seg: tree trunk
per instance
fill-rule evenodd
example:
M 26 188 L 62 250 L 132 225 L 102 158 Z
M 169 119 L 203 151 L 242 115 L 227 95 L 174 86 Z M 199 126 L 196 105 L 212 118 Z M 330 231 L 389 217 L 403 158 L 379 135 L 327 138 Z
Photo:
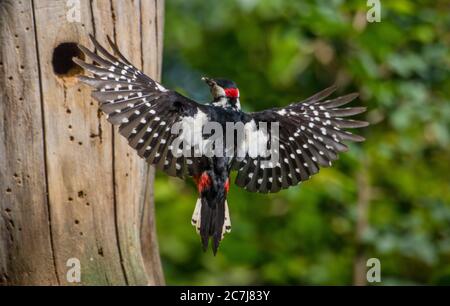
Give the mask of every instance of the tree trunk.
M 164 2 L 157 0 L 70 0 L 66 1 L 44 0 L 0 0 L 0 284 L 29 285 L 62 285 L 77 284 L 77 279 L 71 276 L 79 259 L 82 285 L 158 285 L 164 283 L 156 236 L 153 209 L 153 185 L 154 171 L 128 147 L 126 140 L 107 122 L 90 96 L 90 89 L 77 82 L 76 75 L 84 72 L 70 61 L 73 56 L 81 56 L 75 44 L 81 43 L 91 47 L 87 34 L 92 34 L 104 45 L 108 34 L 117 42 L 123 54 L 149 75 L 158 79 L 161 73 L 163 14 Z

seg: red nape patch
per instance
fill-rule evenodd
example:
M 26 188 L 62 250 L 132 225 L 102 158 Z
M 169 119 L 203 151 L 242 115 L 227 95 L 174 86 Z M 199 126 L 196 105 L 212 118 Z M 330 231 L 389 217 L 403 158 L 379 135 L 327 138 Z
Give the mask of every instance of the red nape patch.
M 230 188 L 229 180 L 228 178 L 224 186 L 226 193 L 228 193 Z
M 227 88 L 226 90 L 225 88 L 225 93 L 227 97 L 232 98 L 239 98 L 239 90 L 236 88 Z
M 211 179 L 207 172 L 203 172 L 200 176 L 193 177 L 198 189 L 199 194 L 200 193 L 208 187 L 209 187 L 213 184 L 212 183 Z

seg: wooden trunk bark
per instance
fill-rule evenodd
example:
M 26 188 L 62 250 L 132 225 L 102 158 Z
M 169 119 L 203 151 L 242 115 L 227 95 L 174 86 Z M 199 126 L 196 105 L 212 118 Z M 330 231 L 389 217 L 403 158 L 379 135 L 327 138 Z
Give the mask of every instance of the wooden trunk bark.
M 75 75 L 83 72 L 75 66 L 70 66 L 71 57 L 78 54 L 74 44 L 80 43 L 92 47 L 87 34 L 92 34 L 104 44 L 108 35 L 115 39 L 123 53 L 137 66 L 151 76 L 159 79 L 161 72 L 163 18 L 163 0 L 77 0 L 73 1 L 37 0 L 0 0 L 0 284 L 33 285 L 70 285 L 67 275 L 73 272 L 73 259 L 80 261 L 82 285 L 159 285 L 164 283 L 155 230 L 153 199 L 153 185 L 154 171 L 129 148 L 126 142 L 99 112 L 97 103 L 90 98 L 90 89 L 77 82 Z

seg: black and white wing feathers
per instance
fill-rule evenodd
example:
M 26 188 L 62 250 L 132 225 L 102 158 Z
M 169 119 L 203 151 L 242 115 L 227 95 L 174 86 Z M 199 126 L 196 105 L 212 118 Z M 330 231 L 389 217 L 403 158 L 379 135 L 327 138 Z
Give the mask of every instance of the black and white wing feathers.
M 110 53 L 91 36 L 92 41 L 99 54 L 93 52 L 83 46 L 79 46 L 82 52 L 96 64 L 90 64 L 74 57 L 75 62 L 86 70 L 92 73 L 93 77 L 80 76 L 79 80 L 95 88 L 91 95 L 100 103 L 100 108 L 107 116 L 108 121 L 119 126 L 119 133 L 128 139 L 129 145 L 135 149 L 139 155 L 149 163 L 171 176 L 181 177 L 198 175 L 201 168 L 201 163 L 205 162 L 202 157 L 194 157 L 193 151 L 190 157 L 174 157 L 172 143 L 177 136 L 171 132 L 173 124 L 183 122 L 184 118 L 193 117 L 198 113 L 207 113 L 209 106 L 200 104 L 174 91 L 168 90 L 133 66 L 119 51 L 116 45 L 108 38 L 109 43 L 113 51 L 117 54 L 118 58 Z
M 359 142 L 364 141 L 363 137 L 344 130 L 344 128 L 358 128 L 367 126 L 368 122 L 346 119 L 344 118 L 365 112 L 365 107 L 355 107 L 339 108 L 355 99 L 359 94 L 351 94 L 333 99 L 324 100 L 337 89 L 333 86 L 322 91 L 304 101 L 281 108 L 276 108 L 248 114 L 250 119 L 258 126 L 263 122 L 268 124 L 267 132 L 269 140 L 272 136 L 270 126 L 274 121 L 279 123 L 279 151 L 275 149 L 278 156 L 276 162 L 262 163 L 269 159 L 258 156 L 247 156 L 242 162 L 235 162 L 234 166 L 238 171 L 236 184 L 252 192 L 272 193 L 299 184 L 318 172 L 320 167 L 330 167 L 333 161 L 338 159 L 338 153 L 347 151 L 348 148 L 343 141 L 352 141 Z

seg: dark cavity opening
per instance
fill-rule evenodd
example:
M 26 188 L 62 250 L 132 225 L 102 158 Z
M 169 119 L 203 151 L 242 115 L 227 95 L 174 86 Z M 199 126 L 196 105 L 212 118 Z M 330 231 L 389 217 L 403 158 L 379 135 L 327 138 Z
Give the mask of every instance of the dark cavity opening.
M 61 44 L 56 47 L 53 53 L 52 62 L 53 69 L 55 74 L 60 77 L 73 77 L 79 75 L 83 73 L 83 69 L 75 63 L 73 62 L 72 58 L 77 57 L 83 60 L 86 59 L 84 55 L 78 48 L 76 43 L 67 42 Z

